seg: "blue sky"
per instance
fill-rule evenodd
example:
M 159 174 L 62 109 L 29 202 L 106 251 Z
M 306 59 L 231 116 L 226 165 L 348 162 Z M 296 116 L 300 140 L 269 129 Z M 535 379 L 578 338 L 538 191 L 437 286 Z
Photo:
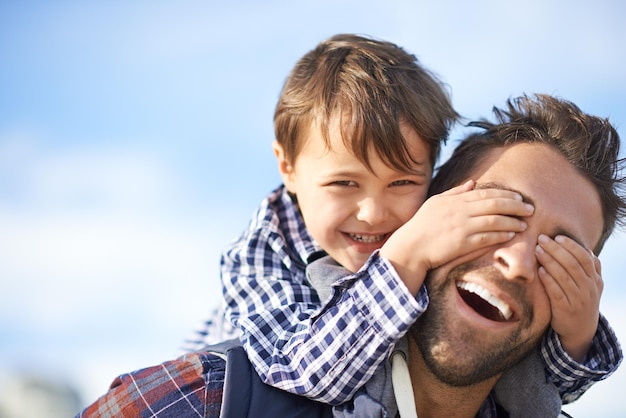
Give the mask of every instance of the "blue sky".
M 295 2 L 125 1 L 89 2 L 67 1 L 0 2 L 0 280 L 4 295 L 0 310 L 0 377 L 33 371 L 71 382 L 82 389 L 86 401 L 94 400 L 117 374 L 171 358 L 184 337 L 218 299 L 218 258 L 223 247 L 243 229 L 260 199 L 279 183 L 271 149 L 273 109 L 283 80 L 297 59 L 323 39 L 340 32 L 367 34 L 402 44 L 449 84 L 455 106 L 468 119 L 489 115 L 491 107 L 522 93 L 552 93 L 574 101 L 585 111 L 610 118 L 624 137 L 626 122 L 626 27 L 622 24 L 626 6 L 617 1 L 493 1 L 457 2 L 320 0 Z M 626 233 L 614 236 L 601 256 L 605 286 L 602 309 L 625 342 L 626 322 L 623 309 Z M 626 370 L 599 384 L 567 411 L 576 416 L 616 416 L 626 409 L 626 399 L 619 394 L 626 383 Z

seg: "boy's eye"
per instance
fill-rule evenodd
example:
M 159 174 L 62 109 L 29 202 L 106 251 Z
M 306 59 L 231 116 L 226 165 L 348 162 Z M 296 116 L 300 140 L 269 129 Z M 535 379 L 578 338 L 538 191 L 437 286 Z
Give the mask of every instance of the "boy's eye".
M 410 180 L 399 180 L 391 183 L 390 186 L 402 186 L 415 184 L 416 183 Z
M 348 180 L 343 180 L 345 181 L 335 181 L 330 184 L 332 185 L 346 187 L 353 187 L 357 185 L 356 182 Z

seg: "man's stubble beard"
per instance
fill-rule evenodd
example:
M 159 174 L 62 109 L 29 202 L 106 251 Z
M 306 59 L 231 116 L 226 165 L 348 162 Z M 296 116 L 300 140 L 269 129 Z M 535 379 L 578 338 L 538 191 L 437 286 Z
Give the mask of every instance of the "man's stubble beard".
M 409 335 L 415 342 L 430 372 L 440 381 L 451 386 L 460 387 L 473 385 L 499 375 L 520 361 L 536 347 L 544 332 L 524 341 L 522 333 L 532 324 L 533 314 L 532 309 L 527 302 L 521 326 L 505 339 L 496 341 L 464 325 L 446 318 L 445 309 L 452 304 L 445 302 L 445 290 L 452 286 L 456 287 L 456 280 L 464 275 L 467 271 L 476 269 L 470 262 L 452 269 L 442 283 L 437 284 L 430 273 L 426 279 L 430 302 L 428 308 L 410 329 Z M 503 283 L 511 293 L 519 295 L 526 292 L 522 286 Z M 483 274 L 501 277 L 492 267 L 482 267 Z M 507 280 L 502 278 L 497 280 Z

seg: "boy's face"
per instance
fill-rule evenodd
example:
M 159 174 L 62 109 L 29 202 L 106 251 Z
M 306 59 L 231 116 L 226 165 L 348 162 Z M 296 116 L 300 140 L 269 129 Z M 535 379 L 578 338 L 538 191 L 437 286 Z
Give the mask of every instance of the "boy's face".
M 320 246 L 335 260 L 354 273 L 362 266 L 374 250 L 380 248 L 391 234 L 413 216 L 426 198 L 433 170 L 429 157 L 429 147 L 415 131 L 403 125 L 400 130 L 410 145 L 413 158 L 422 164 L 415 165 L 413 173 L 402 172 L 387 166 L 374 151 L 370 152 L 370 161 L 373 172 L 364 165 L 345 147 L 340 132 L 338 118 L 333 118 L 330 125 L 330 149 L 326 148 L 320 129 L 316 125 L 309 128 L 303 148 L 292 165 L 285 161 L 281 146 L 275 142 L 274 148 L 282 178 L 288 190 L 297 195 L 298 203 L 308 231 Z

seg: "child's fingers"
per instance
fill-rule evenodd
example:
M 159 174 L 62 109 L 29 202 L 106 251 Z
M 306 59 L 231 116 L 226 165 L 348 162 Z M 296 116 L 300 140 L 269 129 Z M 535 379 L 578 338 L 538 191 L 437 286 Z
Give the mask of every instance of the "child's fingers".
M 520 195 L 512 191 L 496 189 L 483 189 L 479 190 L 474 190 L 463 195 L 465 201 L 471 209 L 470 215 L 477 216 L 499 214 L 522 217 L 527 217 L 532 215 L 534 211 L 533 205 L 523 202 Z
M 455 233 L 448 234 L 458 238 L 454 241 L 462 244 L 463 252 L 471 251 L 503 243 L 512 239 L 516 233 L 521 232 L 527 229 L 527 223 L 519 218 L 501 215 L 475 217 L 463 220 L 462 227 L 456 229 Z
M 551 306 L 554 313 L 557 306 L 563 302 L 569 304 L 568 293 L 561 287 L 560 282 L 555 279 L 542 265 L 538 269 L 538 275 L 551 302 Z
M 483 216 L 477 216 L 471 217 L 465 221 L 464 228 L 468 231 L 467 236 L 498 232 L 521 232 L 527 230 L 527 222 L 517 217 L 504 215 L 487 215 Z
M 489 232 L 481 232 L 472 234 L 467 237 L 467 241 L 468 249 L 477 249 L 494 245 L 499 244 L 506 242 L 510 240 L 515 236 L 515 232 L 507 231 L 493 231 Z
M 559 287 L 562 292 L 567 296 L 578 289 L 578 283 L 573 279 L 571 274 L 555 256 L 558 246 L 552 241 L 546 243 L 545 238 L 540 238 L 539 243 L 536 248 L 536 253 L 537 259 L 540 265 L 539 270 L 539 274 L 542 282 L 547 281 L 554 284 Z M 562 261 L 567 255 L 561 253 L 559 255 Z M 549 246 L 549 250 L 545 249 Z M 579 270 L 582 271 L 581 267 Z
M 481 189 L 473 189 L 476 183 L 472 180 L 468 180 L 467 182 L 432 197 L 428 200 L 435 200 L 451 207 L 463 207 L 467 216 L 471 217 L 475 216 L 494 215 L 498 214 L 510 216 L 524 217 L 531 216 L 534 211 L 534 207 L 530 204 L 523 201 L 522 197 L 519 193 L 509 190 L 493 188 Z
M 599 272 L 599 261 L 592 252 L 583 247 L 570 238 L 560 235 L 553 240 L 543 234 L 539 236 L 537 250 L 538 261 L 560 285 L 565 291 L 573 291 L 577 289 L 585 289 L 591 286 L 601 290 L 602 282 Z
M 464 184 L 454 187 L 439 194 L 441 196 L 449 196 L 467 192 L 473 189 L 475 185 L 475 181 L 471 180 L 467 180 Z
M 514 191 L 504 189 L 490 188 L 474 189 L 476 184 L 474 180 L 469 180 L 464 183 L 438 194 L 438 196 L 452 196 L 462 194 L 464 195 L 464 200 L 468 202 L 482 200 L 502 198 L 503 199 L 510 199 L 522 202 L 522 196 L 518 193 Z
M 466 201 L 476 201 L 494 199 L 509 199 L 521 202 L 523 200 L 521 195 L 514 191 L 504 189 L 492 188 L 485 188 L 483 189 L 474 189 L 465 193 L 464 198 L 465 196 Z
M 601 263 L 598 257 L 590 250 L 589 251 L 593 258 L 594 266 L 596 273 L 601 276 Z
M 569 284 L 571 279 L 578 286 L 577 280 L 573 279 L 586 276 L 584 269 L 576 258 L 569 250 L 542 233 L 538 238 L 538 244 L 536 253 L 539 262 L 561 286 L 563 288 Z
M 544 241 L 546 250 L 554 251 L 553 256 L 559 260 L 565 267 L 571 266 L 572 269 L 581 267 L 586 275 L 590 277 L 600 274 L 600 263 L 598 258 L 594 255 L 592 251 L 584 247 L 569 237 L 562 235 L 558 235 L 551 241 L 547 236 L 543 235 L 538 238 Z
M 597 274 L 596 262 L 597 258 L 592 252 L 567 236 L 561 235 L 557 235 L 554 240 L 558 244 L 573 256 L 584 270 L 587 275 L 590 276 Z

